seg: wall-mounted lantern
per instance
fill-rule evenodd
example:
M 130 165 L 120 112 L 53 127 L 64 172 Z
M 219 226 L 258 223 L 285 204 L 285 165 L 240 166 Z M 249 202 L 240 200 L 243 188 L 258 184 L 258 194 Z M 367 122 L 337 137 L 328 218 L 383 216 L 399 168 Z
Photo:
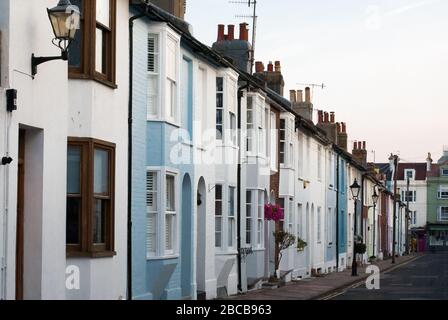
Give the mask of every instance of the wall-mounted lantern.
M 37 66 L 43 63 L 54 60 L 59 60 L 68 61 L 68 49 L 75 38 L 76 33 L 79 28 L 80 22 L 80 11 L 78 7 L 71 4 L 70 0 L 60 0 L 57 6 L 51 9 L 47 9 L 50 22 L 52 26 L 55 37 L 51 42 L 62 51 L 60 56 L 46 57 L 36 57 L 32 54 L 32 76 L 34 77 L 37 73 Z

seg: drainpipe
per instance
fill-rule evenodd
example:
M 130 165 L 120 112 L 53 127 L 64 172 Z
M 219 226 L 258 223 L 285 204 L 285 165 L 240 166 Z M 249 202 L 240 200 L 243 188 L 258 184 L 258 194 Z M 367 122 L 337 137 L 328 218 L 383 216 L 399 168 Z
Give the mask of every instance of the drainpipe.
M 243 293 L 242 282 L 242 274 L 241 270 L 242 264 L 241 250 L 242 246 L 241 239 L 241 182 L 241 172 L 242 168 L 241 159 L 241 147 L 239 151 L 237 175 L 237 249 L 238 253 L 237 257 L 238 261 L 238 291 Z M 241 102 L 243 95 L 243 90 L 250 87 L 248 83 L 244 86 L 238 89 L 238 122 L 237 126 L 239 134 L 239 145 L 242 146 L 241 133 Z
M 340 155 L 338 152 L 337 157 L 337 166 L 336 170 L 337 180 L 337 184 L 336 205 L 336 272 L 340 271 L 339 270 L 339 224 L 340 212 L 339 197 L 341 193 L 340 178 Z
M 147 9 L 145 9 L 146 12 L 134 16 L 129 19 L 129 83 L 128 128 L 128 209 L 128 222 L 127 227 L 128 231 L 127 244 L 127 299 L 131 301 L 133 297 L 132 284 L 132 177 L 133 145 L 133 140 L 132 136 L 133 128 L 133 60 L 133 31 L 134 21 L 146 17 Z

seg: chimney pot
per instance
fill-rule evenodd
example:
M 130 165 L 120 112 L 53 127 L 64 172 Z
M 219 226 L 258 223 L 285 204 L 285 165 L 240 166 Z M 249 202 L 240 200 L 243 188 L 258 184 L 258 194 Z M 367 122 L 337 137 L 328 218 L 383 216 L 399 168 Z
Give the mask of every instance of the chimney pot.
M 281 65 L 280 61 L 275 61 L 275 72 L 281 72 Z
M 259 61 L 257 61 L 255 66 L 256 68 L 256 73 L 260 73 L 266 71 L 264 70 L 265 68 L 263 62 Z
M 342 133 L 347 133 L 346 128 L 346 124 L 344 121 L 342 124 Z
M 363 141 L 363 144 L 362 149 L 364 150 L 368 149 L 366 147 L 366 141 Z
M 323 112 L 324 111 L 320 110 L 318 112 L 318 123 L 323 123 Z
M 228 41 L 232 41 L 234 40 L 235 30 L 235 25 L 228 25 L 228 32 L 227 39 Z
M 362 150 L 362 143 L 360 140 L 358 143 L 358 147 L 357 148 L 358 150 Z
M 353 150 L 357 150 L 358 143 L 355 141 L 354 143 Z
M 302 103 L 303 101 L 303 90 L 297 90 L 297 101 L 298 103 Z
M 332 112 L 330 114 L 330 121 L 333 125 L 335 122 L 335 114 L 336 113 Z
M 336 123 L 337 131 L 338 134 L 342 133 L 341 132 L 341 125 L 338 121 L 338 123 Z
M 274 66 L 271 60 L 268 65 L 268 72 L 274 72 Z
M 324 123 L 329 123 L 329 116 L 328 112 L 325 112 L 324 115 Z
M 241 23 L 240 26 L 240 35 L 239 40 L 246 41 L 250 40 L 249 39 L 249 35 L 247 27 L 249 25 L 246 23 Z
M 308 86 L 305 90 L 305 100 L 307 103 L 311 103 L 311 90 Z
M 225 26 L 223 24 L 219 24 L 218 27 L 218 35 L 217 40 L 218 42 L 226 40 L 225 39 L 225 34 L 224 36 L 225 30 Z
M 297 102 L 296 101 L 296 91 L 294 90 L 290 90 L 290 101 L 293 103 Z

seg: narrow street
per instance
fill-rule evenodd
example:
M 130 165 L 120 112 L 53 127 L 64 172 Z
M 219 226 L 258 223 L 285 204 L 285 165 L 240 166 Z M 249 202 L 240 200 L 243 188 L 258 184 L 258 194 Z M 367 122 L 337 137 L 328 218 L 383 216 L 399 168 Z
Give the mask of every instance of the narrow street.
M 350 288 L 343 293 L 332 298 L 332 300 L 429 300 L 427 299 L 436 300 L 448 299 L 448 253 L 445 252 L 441 253 L 429 253 L 420 258 L 410 262 L 400 267 L 381 275 L 380 290 L 368 290 L 363 283 L 354 288 Z

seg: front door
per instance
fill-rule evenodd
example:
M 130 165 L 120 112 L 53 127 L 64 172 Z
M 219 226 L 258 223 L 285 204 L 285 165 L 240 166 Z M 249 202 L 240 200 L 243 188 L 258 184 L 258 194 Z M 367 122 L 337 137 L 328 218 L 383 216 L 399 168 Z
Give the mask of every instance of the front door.
M 25 130 L 19 130 L 19 143 L 18 176 L 17 199 L 17 220 L 16 243 L 16 300 L 23 300 L 23 282 L 24 240 L 24 179 L 25 171 L 24 173 L 25 163 Z

